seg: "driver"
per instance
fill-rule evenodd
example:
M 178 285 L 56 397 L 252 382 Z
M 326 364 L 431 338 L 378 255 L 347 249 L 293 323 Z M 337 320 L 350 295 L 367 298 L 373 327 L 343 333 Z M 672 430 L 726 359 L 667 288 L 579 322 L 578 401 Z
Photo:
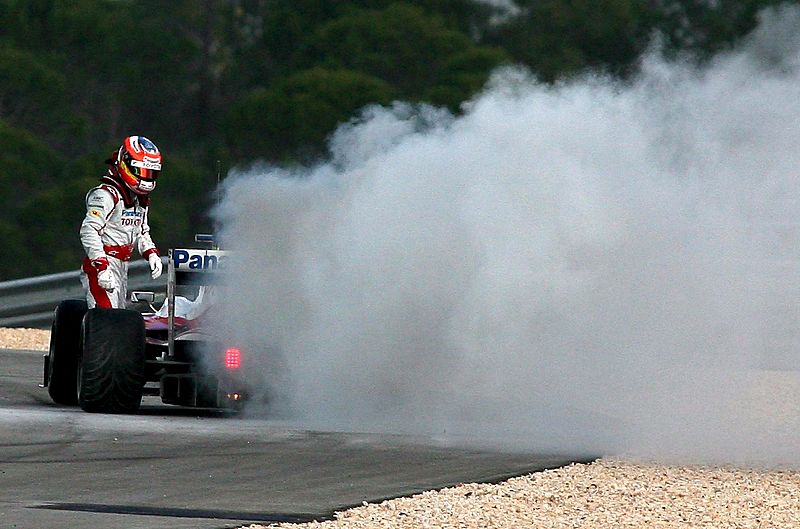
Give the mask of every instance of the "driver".
M 86 214 L 80 229 L 80 239 L 86 255 L 83 259 L 81 281 L 85 289 L 89 308 L 125 308 L 128 264 L 135 248 L 149 262 L 152 279 L 158 278 L 162 272 L 162 263 L 157 249 L 151 238 L 148 217 L 150 194 L 156 187 L 156 181 L 161 169 L 162 156 L 155 144 L 144 136 L 130 136 L 125 138 L 121 146 L 106 162 L 108 169 L 99 186 L 93 188 L 86 195 Z

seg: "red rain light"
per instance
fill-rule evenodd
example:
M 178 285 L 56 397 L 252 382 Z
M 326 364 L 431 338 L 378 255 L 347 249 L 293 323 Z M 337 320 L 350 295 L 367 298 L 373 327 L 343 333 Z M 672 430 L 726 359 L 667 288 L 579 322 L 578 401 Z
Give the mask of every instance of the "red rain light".
M 236 348 L 228 348 L 225 352 L 225 367 L 229 369 L 239 369 L 241 366 L 241 353 L 240 349 Z

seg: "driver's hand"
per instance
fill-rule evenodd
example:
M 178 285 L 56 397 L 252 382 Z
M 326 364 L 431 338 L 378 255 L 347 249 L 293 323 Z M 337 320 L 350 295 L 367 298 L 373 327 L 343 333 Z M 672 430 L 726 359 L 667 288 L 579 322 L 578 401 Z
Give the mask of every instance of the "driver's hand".
M 110 269 L 99 270 L 97 277 L 99 286 L 107 291 L 113 291 L 116 287 L 116 282 L 112 273 Z
M 92 267 L 97 271 L 97 277 L 99 286 L 107 291 L 113 291 L 116 287 L 116 281 L 109 267 L 109 262 L 107 257 L 104 256 L 91 260 Z
M 160 256 L 155 253 L 151 253 L 148 257 L 148 261 L 150 266 L 151 272 L 151 278 L 156 279 L 161 276 L 163 267 Z

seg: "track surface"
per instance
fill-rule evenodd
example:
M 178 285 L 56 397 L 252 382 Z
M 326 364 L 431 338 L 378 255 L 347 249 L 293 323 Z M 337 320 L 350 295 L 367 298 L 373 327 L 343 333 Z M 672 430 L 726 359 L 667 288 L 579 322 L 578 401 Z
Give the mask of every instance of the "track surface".
M 567 464 L 573 460 L 562 456 L 495 453 L 442 447 L 429 440 L 387 435 L 306 432 L 273 421 L 251 420 L 160 405 L 158 400 L 146 400 L 141 413 L 135 416 L 90 415 L 75 408 L 57 406 L 50 401 L 45 389 L 39 388 L 42 353 L 0 350 L 0 528 L 88 527 L 196 529 L 234 527 L 253 522 L 296 521 L 330 518 L 334 512 L 367 501 L 376 501 L 465 482 L 498 481 L 508 477 Z

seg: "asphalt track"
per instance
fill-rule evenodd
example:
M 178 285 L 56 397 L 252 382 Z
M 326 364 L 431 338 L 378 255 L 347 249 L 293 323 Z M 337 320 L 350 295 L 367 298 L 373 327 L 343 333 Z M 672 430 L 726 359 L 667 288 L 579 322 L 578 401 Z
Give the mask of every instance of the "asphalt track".
M 572 462 L 569 457 L 555 455 L 498 453 L 439 446 L 431 440 L 372 434 L 308 432 L 294 429 L 274 420 L 250 420 L 223 414 L 165 406 L 155 399 L 146 399 L 140 414 L 133 416 L 87 414 L 78 409 L 52 404 L 45 389 L 39 388 L 42 353 L 0 350 L 0 528 L 92 527 L 135 529 L 139 528 L 192 529 L 236 527 L 254 522 L 302 521 L 329 519 L 338 509 L 467 482 L 491 482 Z

